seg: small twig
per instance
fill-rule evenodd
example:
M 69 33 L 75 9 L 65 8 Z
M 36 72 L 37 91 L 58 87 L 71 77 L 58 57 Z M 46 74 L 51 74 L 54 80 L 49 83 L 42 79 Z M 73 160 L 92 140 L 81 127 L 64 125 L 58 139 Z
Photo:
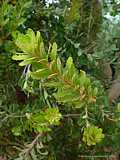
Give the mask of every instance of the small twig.
M 27 147 L 23 152 L 22 154 L 30 154 L 31 151 L 37 142 L 38 140 L 42 135 L 42 133 L 39 133 L 36 137 L 32 142 L 32 143 L 27 145 L 26 147 Z
M 107 117 L 109 116 L 105 114 L 106 119 L 111 120 L 109 121 L 117 122 L 117 120 L 115 119 L 111 119 L 113 118 Z
M 81 115 L 79 114 L 65 114 L 67 115 L 63 115 L 63 117 L 79 117 Z
M 7 120 L 9 118 L 23 118 L 27 116 L 25 115 L 16 115 L 13 114 L 9 115 L 5 115 L 7 116 L 0 121 L 3 122 Z
M 88 110 L 86 106 L 85 111 L 86 123 L 86 127 L 89 127 L 88 116 Z

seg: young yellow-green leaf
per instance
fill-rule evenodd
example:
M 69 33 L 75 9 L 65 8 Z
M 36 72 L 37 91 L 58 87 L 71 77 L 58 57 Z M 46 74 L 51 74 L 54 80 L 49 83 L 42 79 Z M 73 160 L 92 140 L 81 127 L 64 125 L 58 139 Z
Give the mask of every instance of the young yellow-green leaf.
M 118 112 L 119 114 L 120 110 L 120 103 L 117 104 L 116 112 Z
M 33 39 L 35 38 L 30 36 L 34 36 L 34 32 L 33 31 L 29 29 L 25 35 L 21 33 L 18 33 L 17 38 L 15 44 L 25 53 L 27 53 L 32 54 L 34 51 L 34 42 Z
M 97 127 L 98 126 L 90 126 L 86 128 L 84 128 L 83 139 L 83 140 L 88 146 L 95 145 L 97 144 L 95 143 L 99 143 L 104 137 L 104 134 L 102 133 L 102 129 Z
M 12 59 L 15 60 L 22 60 L 30 58 L 31 57 L 27 54 L 26 54 L 18 53 L 20 54 L 16 53 L 18 54 L 12 56 Z
M 45 112 L 45 118 L 47 122 L 51 125 L 58 125 L 60 120 L 62 116 L 61 113 L 60 113 L 58 108 L 48 108 Z
M 57 56 L 57 44 L 55 43 L 53 43 L 52 48 L 50 55 L 51 60 L 55 60 Z
M 31 115 L 30 114 L 30 119 L 27 120 L 29 121 L 27 121 L 30 127 L 34 129 L 35 133 L 36 131 L 38 132 L 42 132 L 51 131 L 50 125 L 59 125 L 60 120 L 62 116 L 59 111 L 58 108 L 48 108 L 44 113 L 42 110 L 42 112 Z
M 44 44 L 45 43 L 41 42 L 38 47 L 39 48 L 38 52 L 39 51 L 36 55 L 38 58 L 42 58 L 42 59 L 46 57 L 45 48 L 44 49 Z
M 95 87 L 93 90 L 93 96 L 96 96 L 98 92 L 98 88 Z
M 69 57 L 67 61 L 66 66 L 69 70 L 73 64 L 73 60 L 72 57 Z
M 43 43 L 43 40 L 40 32 L 38 31 L 37 30 L 36 38 L 37 42 L 41 43 L 42 41 Z
M 62 66 L 61 62 L 59 58 L 57 58 L 57 68 L 60 74 L 62 74 Z
M 73 61 L 72 57 L 69 57 L 66 63 L 65 72 L 68 74 L 65 76 L 69 78 L 67 79 L 72 79 L 73 74 L 76 73 L 77 73 L 77 71 L 73 63 Z

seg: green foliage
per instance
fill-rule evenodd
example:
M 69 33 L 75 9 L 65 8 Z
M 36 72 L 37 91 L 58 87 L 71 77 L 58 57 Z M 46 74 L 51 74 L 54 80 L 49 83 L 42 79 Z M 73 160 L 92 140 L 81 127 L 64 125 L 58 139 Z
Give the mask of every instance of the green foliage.
M 0 154 L 5 155 L 8 159 L 27 160 L 33 160 L 42 159 L 47 160 L 76 159 L 80 159 L 81 155 L 86 156 L 96 155 L 100 156 L 116 152 L 119 153 L 120 146 L 119 142 L 120 122 L 119 104 L 109 104 L 108 97 L 105 86 L 109 87 L 115 77 L 119 77 L 119 29 L 119 23 L 106 19 L 104 14 L 108 12 L 113 16 L 118 15 L 118 6 L 116 2 L 112 4 L 106 4 L 106 0 L 101 4 L 94 0 L 90 1 L 77 0 L 69 1 L 62 0 L 53 2 L 48 5 L 47 1 L 37 1 L 22 0 L 14 1 L 10 0 L 0 2 L 0 8 L 2 11 L 0 18 L 0 49 L 1 53 L 0 58 L 1 63 L 0 68 L 1 84 L 0 99 L 0 127 L 1 131 L 0 136 Z M 110 81 L 104 83 L 103 70 L 106 63 L 113 69 Z
M 102 129 L 95 126 L 90 126 L 86 128 L 84 128 L 83 139 L 83 140 L 88 146 L 95 145 L 97 144 L 95 143 L 99 143 L 104 137 L 104 134 L 102 133 Z
M 15 136 L 19 136 L 22 135 L 23 130 L 25 133 L 25 130 L 29 131 L 33 131 L 32 130 L 37 133 L 39 132 L 39 133 L 50 131 L 51 129 L 50 130 L 51 125 L 58 125 L 61 118 L 61 114 L 60 114 L 58 109 L 56 108 L 48 108 L 44 113 L 42 110 L 42 112 L 34 114 L 30 113 L 26 113 L 26 120 L 24 122 L 24 127 L 22 124 L 13 128 L 12 131 Z
M 22 66 L 28 65 L 32 65 L 28 76 L 34 80 L 38 80 L 44 88 L 50 89 L 54 89 L 51 95 L 55 101 L 61 105 L 68 106 L 70 110 L 74 110 L 83 108 L 82 112 L 78 115 L 83 119 L 84 122 L 83 127 L 84 125 L 88 126 L 89 122 L 88 110 L 94 108 L 97 98 L 98 90 L 96 86 L 92 83 L 90 77 L 88 77 L 84 71 L 80 70 L 80 74 L 74 65 L 72 57 L 69 57 L 66 63 L 66 67 L 63 67 L 60 60 L 57 56 L 57 47 L 56 43 L 52 43 L 54 44 L 49 47 L 48 54 L 45 49 L 43 41 L 39 31 L 35 34 L 32 29 L 28 29 L 26 34 L 17 33 L 17 36 L 15 40 L 15 44 L 17 45 L 19 52 L 14 53 L 16 54 L 11 57 L 15 60 L 20 60 L 19 65 Z M 31 115 L 28 114 L 28 121 L 26 121 L 31 131 L 34 130 L 34 132 L 45 132 L 50 131 L 49 125 L 53 125 L 58 124 L 61 115 L 59 111 L 51 108 L 44 112 L 39 113 Z M 90 145 L 94 145 L 101 140 L 100 139 L 104 138 L 102 134 L 100 129 L 92 127 L 90 131 L 85 130 L 83 136 L 83 141 Z M 14 134 L 19 135 L 18 132 L 21 127 L 16 127 L 12 130 Z M 89 136 L 94 136 L 95 141 L 89 141 Z M 85 141 L 85 137 L 88 132 L 88 139 Z M 25 125 L 22 129 L 25 130 Z
M 72 0 L 70 10 L 67 10 L 65 19 L 68 24 L 78 21 L 80 18 L 80 14 L 79 14 L 81 6 L 82 8 L 82 3 L 84 3 L 80 0 Z
M 17 31 L 15 30 L 22 25 L 23 25 L 26 20 L 25 13 L 26 13 L 26 9 L 30 7 L 31 3 L 31 1 L 24 0 L 20 0 L 14 7 L 13 5 L 8 3 L 8 1 L 5 1 L 1 2 L 0 11 L 1 9 L 0 20 L 0 28 L 1 32 L 0 45 L 4 45 L 4 41 L 8 40 L 5 45 L 6 46 L 8 42 L 8 45 L 11 45 L 9 44 L 10 42 L 9 38 L 13 31 Z
M 1 96 L 7 97 L 6 98 L 8 102 L 10 98 L 10 100 L 14 98 L 9 95 L 14 95 L 15 89 L 15 87 L 20 76 L 21 72 L 17 65 L 11 60 L 11 54 L 14 49 L 14 43 L 12 40 L 12 36 L 13 32 L 17 30 L 18 28 L 21 30 L 25 27 L 24 24 L 26 22 L 27 18 L 27 10 L 30 6 L 31 5 L 31 1 L 25 0 L 20 0 L 14 5 L 7 0 L 0 2 L 0 12 L 1 10 L 0 19 L 0 53 L 1 51 L 0 58 L 0 62 L 1 60 L 0 67 L 0 78 L 1 76 L 0 83 L 0 90 Z M 3 99 L 2 97 L 1 99 Z
M 59 58 L 57 58 L 57 47 L 55 42 L 47 55 L 44 48 L 44 46 L 43 41 L 39 32 L 37 32 L 36 37 L 33 31 L 29 29 L 26 34 L 26 35 L 20 33 L 15 43 L 23 52 L 24 53 L 19 53 L 17 52 L 13 57 L 14 60 L 24 60 L 18 64 L 21 66 L 27 65 L 35 63 L 37 63 L 41 66 L 35 72 L 33 67 L 30 76 L 35 79 L 43 80 L 48 79 L 46 80 L 48 87 L 49 85 L 57 89 L 57 92 L 54 93 L 54 97 L 56 98 L 58 102 L 65 103 L 76 107 L 77 108 L 81 108 L 79 107 L 87 105 L 90 103 L 96 101 L 97 88 L 93 88 L 91 84 L 90 80 L 83 71 L 80 71 L 80 75 L 74 66 L 73 61 L 71 57 L 67 60 L 66 67 L 64 68 L 63 69 Z M 49 59 L 50 57 L 50 61 L 49 63 Z
M 31 69 L 29 72 L 29 77 L 40 81 L 41 85 L 50 89 L 54 88 L 55 91 L 51 94 L 56 100 L 60 104 L 69 106 L 72 110 L 78 109 L 82 107 L 86 111 L 86 115 L 84 117 L 87 126 L 88 123 L 87 108 L 89 108 L 92 103 L 93 106 L 96 101 L 97 92 L 97 88 L 93 85 L 90 79 L 91 78 L 87 76 L 84 71 L 80 70 L 79 74 L 73 63 L 72 57 L 69 57 L 64 68 L 63 68 L 60 60 L 58 56 L 57 58 L 57 47 L 56 43 L 53 43 L 53 45 L 49 47 L 48 54 L 45 50 L 43 41 L 39 31 L 35 36 L 35 33 L 30 29 L 29 28 L 26 34 L 17 33 L 17 36 L 15 42 L 20 51 L 15 53 L 12 58 L 15 60 L 23 61 L 19 63 L 20 66 L 31 65 Z M 54 124 L 58 124 L 60 116 L 60 114 L 57 110 L 53 109 L 48 109 L 47 112 L 38 113 L 38 114 L 31 116 L 32 115 L 27 116 L 29 117 L 27 122 L 29 126 L 28 128 L 33 128 L 34 132 L 49 131 L 48 125 Z M 16 127 L 18 128 L 13 128 L 13 133 L 17 135 L 20 128 L 21 127 Z

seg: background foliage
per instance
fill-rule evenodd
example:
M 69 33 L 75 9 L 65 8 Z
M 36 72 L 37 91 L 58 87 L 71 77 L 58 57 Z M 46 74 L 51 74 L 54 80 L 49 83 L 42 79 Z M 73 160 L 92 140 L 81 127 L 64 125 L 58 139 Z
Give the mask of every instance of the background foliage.
M 119 25 L 120 21 L 119 12 L 119 1 L 109 1 L 105 0 L 101 2 L 96 0 L 86 1 L 88 0 L 63 0 L 50 2 L 42 0 L 17 0 L 2 0 L 0 3 L 0 52 L 0 107 L 0 154 L 7 159 L 26 160 L 35 160 L 39 159 L 54 160 L 81 159 L 90 159 L 83 156 L 102 156 L 103 159 L 112 154 L 118 157 L 120 148 L 119 140 L 120 138 L 120 106 L 119 102 L 120 90 L 119 62 L 120 58 L 120 44 Z

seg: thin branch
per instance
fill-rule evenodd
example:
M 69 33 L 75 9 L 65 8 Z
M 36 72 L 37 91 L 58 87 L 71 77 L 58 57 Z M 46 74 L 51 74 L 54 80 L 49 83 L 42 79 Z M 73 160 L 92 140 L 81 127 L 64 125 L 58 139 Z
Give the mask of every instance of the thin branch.
M 1 120 L 1 122 L 3 122 L 9 119 L 10 118 L 23 118 L 27 116 L 25 115 L 17 115 L 13 114 L 9 115 L 7 113 L 6 117 Z
M 65 114 L 67 115 L 63 115 L 63 117 L 78 117 L 82 114 Z
M 29 155 L 31 151 L 37 143 L 38 139 L 42 136 L 42 133 L 39 133 L 36 137 L 32 142 L 32 143 L 27 145 L 26 147 L 28 147 L 22 152 L 23 156 L 24 154 L 28 154 Z

